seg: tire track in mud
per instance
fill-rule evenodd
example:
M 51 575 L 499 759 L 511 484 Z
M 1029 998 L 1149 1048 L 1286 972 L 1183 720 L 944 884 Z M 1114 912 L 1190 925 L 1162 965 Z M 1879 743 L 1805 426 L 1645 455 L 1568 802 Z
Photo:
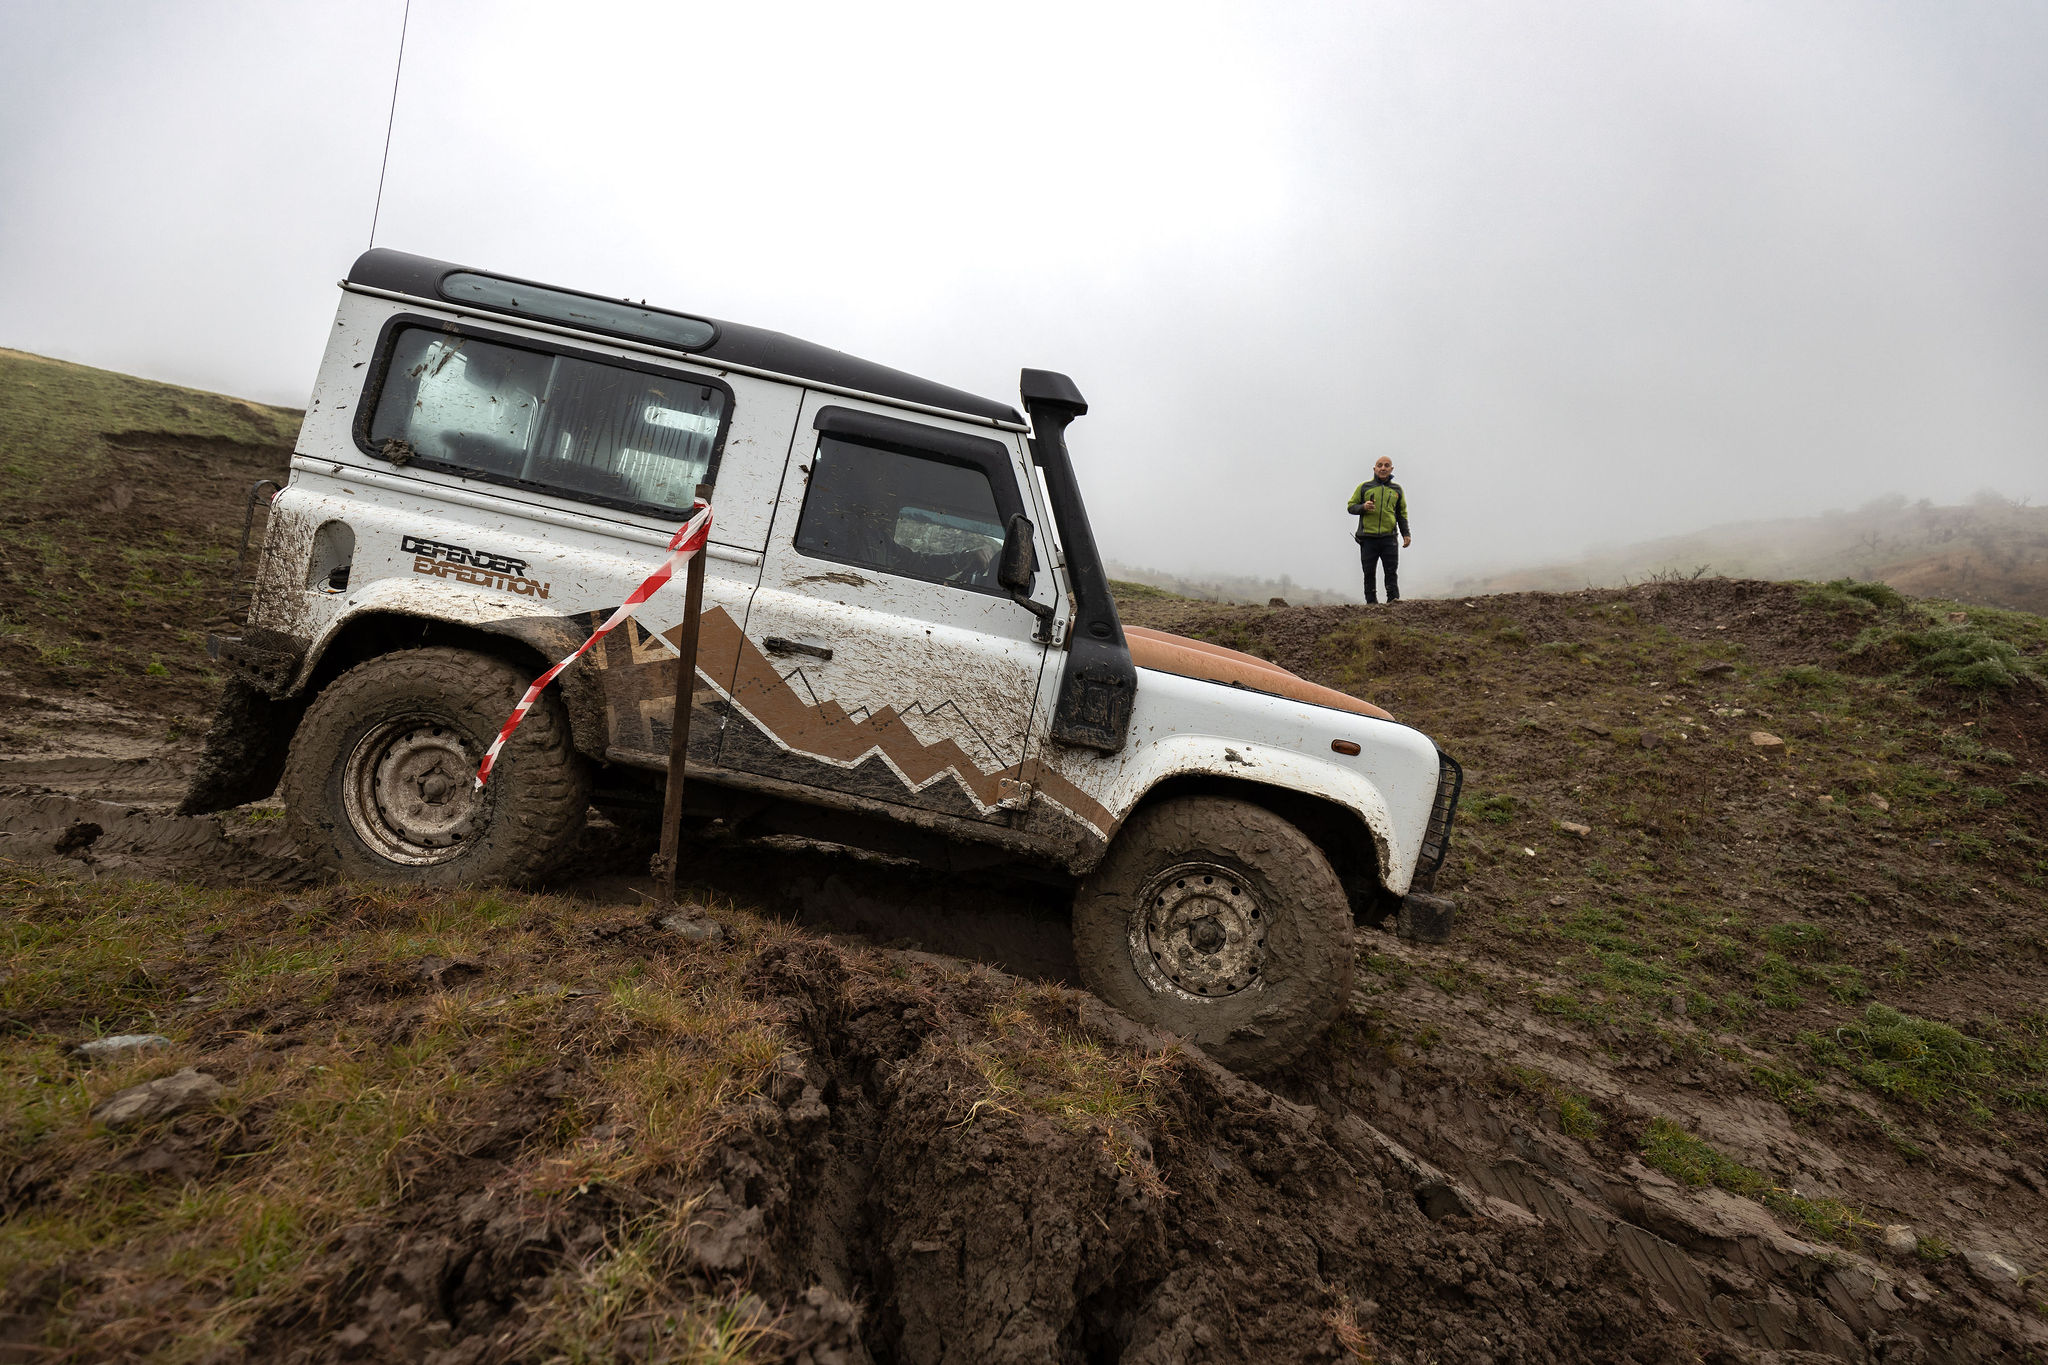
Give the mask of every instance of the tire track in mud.
M 1610 1129 L 1635 1129 L 1662 1117 L 1742 1150 L 1769 1151 L 1812 1169 L 1840 1168 L 1843 1158 L 1734 1086 L 1680 1094 L 1598 1056 L 1598 1044 L 1490 994 L 1483 1003 L 1419 983 L 1393 999 L 1354 998 L 1352 1038 L 1328 1046 L 1272 1085 L 1280 1092 L 1369 1119 L 1484 1195 L 1522 1210 L 1583 1252 L 1612 1255 L 1667 1313 L 1737 1351 L 1806 1352 L 1841 1360 L 1965 1361 L 2033 1358 L 2048 1353 L 2048 1326 L 2020 1291 L 1975 1249 L 1934 1266 L 1885 1245 L 1880 1228 L 1867 1227 L 1862 1251 L 1805 1239 L 1789 1231 L 1759 1202 L 1716 1188 L 1688 1189 L 1613 1141 L 1617 1131 L 1576 1138 L 1541 1120 L 1524 1095 L 1502 1094 L 1502 1071 L 1518 1067 L 1586 1092 Z M 1376 950 L 1420 974 L 1460 959 L 1454 950 L 1381 941 Z M 1370 1022 L 1392 1014 L 1430 1038 L 1425 1049 L 1402 1046 Z
M 99 874 L 168 875 L 200 881 L 261 881 L 288 884 L 314 880 L 318 873 L 303 862 L 282 832 L 232 832 L 222 818 L 175 815 L 165 808 L 96 799 L 26 786 L 0 787 L 0 857 L 17 861 L 71 859 Z

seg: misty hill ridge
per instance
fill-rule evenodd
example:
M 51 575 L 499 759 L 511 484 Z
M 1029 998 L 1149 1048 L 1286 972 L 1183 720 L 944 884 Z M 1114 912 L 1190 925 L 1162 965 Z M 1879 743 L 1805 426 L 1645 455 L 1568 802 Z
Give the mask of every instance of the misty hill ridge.
M 1332 605 L 1354 603 L 1358 596 L 1311 587 L 1294 581 L 1288 574 L 1273 578 L 1237 574 L 1199 573 L 1184 575 L 1124 564 L 1111 558 L 1105 564 L 1119 591 L 1142 597 L 1149 588 L 1174 596 L 1203 601 L 1264 606 L 1276 597 L 1291 605 Z
M 1942 597 L 1973 604 L 2048 614 L 2048 508 L 2034 507 L 1987 492 L 1962 505 L 1942 506 L 1892 495 L 1851 511 L 1804 518 L 1728 524 L 1696 532 L 1598 551 L 1572 561 L 1461 578 L 1454 583 L 1457 594 L 1542 590 L 1563 591 L 1677 577 L 1720 576 L 1741 578 L 1827 580 L 1845 578 L 1882 582 L 1910 595 Z

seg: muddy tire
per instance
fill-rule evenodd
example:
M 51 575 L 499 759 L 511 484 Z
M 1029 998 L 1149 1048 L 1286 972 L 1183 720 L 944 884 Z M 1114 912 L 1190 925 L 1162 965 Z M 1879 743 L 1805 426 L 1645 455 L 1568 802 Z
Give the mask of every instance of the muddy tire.
M 1082 982 L 1097 996 L 1138 1021 L 1183 1035 L 1221 1063 L 1246 1073 L 1266 1072 L 1293 1059 L 1333 1022 L 1349 999 L 1354 963 L 1353 919 L 1342 884 L 1318 847 L 1289 822 L 1255 805 L 1219 797 L 1183 797 L 1143 809 L 1124 824 L 1104 860 L 1077 893 L 1073 918 L 1074 945 Z
M 486 789 L 476 793 L 472 779 L 482 756 L 530 682 L 526 673 L 489 656 L 452 648 L 429 648 L 384 654 L 343 673 L 312 701 L 292 740 L 282 785 L 288 831 L 305 856 L 346 876 L 385 882 L 440 886 L 533 881 L 561 858 L 582 828 L 590 794 L 587 767 L 573 749 L 567 717 L 557 697 L 543 695 L 500 755 Z

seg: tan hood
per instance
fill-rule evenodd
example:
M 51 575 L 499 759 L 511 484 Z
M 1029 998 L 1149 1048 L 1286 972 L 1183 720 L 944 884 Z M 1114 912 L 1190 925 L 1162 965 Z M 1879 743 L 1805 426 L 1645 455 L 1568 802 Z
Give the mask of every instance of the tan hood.
M 1314 684 L 1268 661 L 1238 651 L 1184 637 L 1140 627 L 1124 627 L 1134 665 L 1187 678 L 1237 686 L 1311 704 L 1382 719 L 1393 719 L 1387 711 L 1342 692 Z

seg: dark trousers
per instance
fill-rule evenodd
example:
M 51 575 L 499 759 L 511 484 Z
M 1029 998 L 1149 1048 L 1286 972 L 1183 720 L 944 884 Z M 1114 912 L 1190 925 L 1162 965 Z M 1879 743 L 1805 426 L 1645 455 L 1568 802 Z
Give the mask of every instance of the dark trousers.
M 1400 537 L 1396 534 L 1362 536 L 1358 538 L 1364 577 L 1364 593 L 1368 604 L 1377 602 L 1375 579 L 1375 564 L 1383 564 L 1387 598 L 1389 602 L 1400 600 L 1398 581 L 1398 560 Z

